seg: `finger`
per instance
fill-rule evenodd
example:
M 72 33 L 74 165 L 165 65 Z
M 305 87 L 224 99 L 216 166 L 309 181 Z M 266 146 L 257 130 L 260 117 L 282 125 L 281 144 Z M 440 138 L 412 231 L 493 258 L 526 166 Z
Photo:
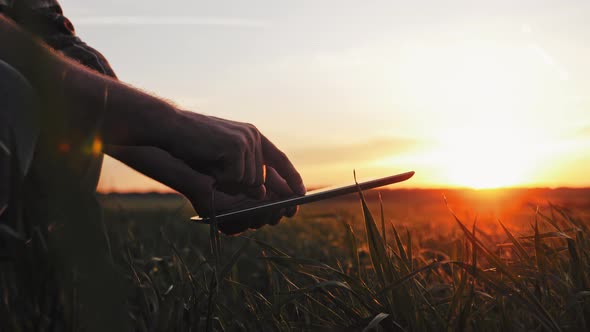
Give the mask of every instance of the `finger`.
M 285 214 L 287 213 L 287 208 L 280 208 L 282 209 L 277 209 L 266 212 L 266 213 L 268 217 L 266 222 L 270 225 L 277 225 Z M 280 196 L 274 192 L 270 191 L 267 195 L 268 200 L 272 201 L 274 200 L 278 200 Z
M 251 197 L 255 199 L 263 199 L 266 193 L 266 189 L 264 185 L 266 177 L 266 167 L 264 164 L 262 150 L 260 144 L 261 144 L 259 135 L 256 142 L 253 153 L 254 157 L 251 159 L 255 162 L 251 166 L 251 171 L 253 175 L 248 184 L 250 188 L 246 190 L 246 194 Z
M 234 222 L 226 222 L 228 223 L 223 223 L 219 225 L 219 230 L 223 233 L 227 235 L 235 235 L 243 232 L 247 230 L 249 225 L 244 223 Z
M 295 207 L 290 207 L 286 208 L 286 210 L 284 216 L 290 218 L 294 217 L 298 212 L 299 210 L 299 206 L 293 206 Z
M 235 157 L 231 158 L 225 158 L 223 167 L 219 170 L 214 172 L 214 176 L 221 186 L 230 185 L 243 184 L 243 180 L 245 175 L 246 153 L 242 152 Z
M 277 225 L 285 214 L 285 209 L 283 208 L 284 209 L 274 210 L 270 215 L 270 217 L 267 223 L 272 226 Z
M 250 220 L 249 224 L 251 229 L 258 229 L 267 224 L 268 224 L 274 220 L 275 216 L 273 213 L 266 213 L 262 214 L 259 214 L 251 217 Z
M 257 187 L 248 187 L 243 185 L 229 184 L 218 184 L 216 188 L 218 190 L 229 195 L 235 195 L 244 194 L 249 197 L 255 200 L 262 200 L 266 196 L 267 190 L 266 186 L 262 185 Z
M 236 195 L 242 194 L 244 191 L 244 186 L 242 185 L 232 184 L 222 183 L 216 182 L 215 184 L 216 189 L 222 193 L 235 196 Z
M 239 208 L 251 205 L 253 201 L 244 195 L 228 195 L 220 192 L 216 192 L 215 204 L 218 214 L 228 210 L 239 209 Z M 232 235 L 240 233 L 247 230 L 251 224 L 251 220 L 243 216 L 241 217 L 236 217 L 224 220 L 219 226 L 220 231 L 227 235 Z
M 247 136 L 248 138 L 244 158 L 244 175 L 241 184 L 251 187 L 258 187 L 264 183 L 264 167 L 263 152 L 261 146 L 261 141 L 260 134 L 255 127 L 251 126 Z
M 258 173 L 262 173 L 258 169 L 257 162 L 257 158 L 255 150 L 259 150 L 255 146 L 253 150 L 248 150 L 244 155 L 244 176 L 240 184 L 246 187 L 251 187 L 258 186 L 263 183 L 255 185 L 256 180 L 257 182 Z
M 265 162 L 268 166 L 272 166 L 282 178 L 284 178 L 292 190 L 299 195 L 303 195 L 306 193 L 306 189 L 304 185 L 301 177 L 286 155 L 281 151 L 271 142 L 265 137 L 261 135 L 261 142 L 262 144 Z
M 268 223 L 271 217 L 270 213 L 261 213 L 253 216 L 239 216 L 223 220 L 219 225 L 220 230 L 227 235 L 233 235 L 244 231 L 250 228 L 257 229 Z M 264 200 L 256 200 L 249 198 L 246 194 L 232 195 L 228 195 L 217 191 L 215 195 L 219 195 L 219 199 L 215 199 L 215 204 L 218 214 L 228 210 L 233 210 L 255 205 L 260 203 Z
M 267 176 L 265 185 L 268 191 L 273 193 L 277 195 L 277 198 L 282 198 L 295 196 L 295 194 L 284 179 L 281 177 L 273 167 L 267 166 Z
M 252 216 L 250 223 L 250 228 L 257 229 L 261 227 L 266 224 L 269 224 L 273 222 L 278 218 L 279 220 L 282 215 L 281 209 L 265 212 L 260 213 Z M 257 204 L 258 204 L 264 201 L 270 201 L 275 200 L 278 198 L 274 192 L 270 191 L 266 195 L 263 201 L 258 201 Z
M 261 144 L 261 139 L 259 135 L 257 138 L 256 145 L 254 148 L 254 160 L 255 176 L 251 185 L 256 187 L 264 184 L 266 177 L 266 167 L 264 164 L 264 158 L 262 149 Z
M 250 197 L 257 200 L 261 200 L 265 198 L 267 191 L 266 187 L 265 185 L 261 185 L 257 187 L 253 187 L 246 189 L 245 194 Z

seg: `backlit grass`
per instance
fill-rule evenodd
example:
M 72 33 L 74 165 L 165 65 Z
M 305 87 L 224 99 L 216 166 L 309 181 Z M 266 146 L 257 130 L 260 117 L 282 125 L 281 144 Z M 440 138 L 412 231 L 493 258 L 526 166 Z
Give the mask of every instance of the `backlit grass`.
M 367 330 L 408 331 L 584 331 L 589 329 L 590 309 L 588 223 L 562 208 L 547 204 L 529 212 L 528 224 L 515 225 L 495 220 L 493 227 L 475 219 L 462 220 L 450 209 L 446 210 L 447 225 L 410 225 L 389 221 L 387 202 L 370 209 L 361 194 L 359 207 L 354 201 L 305 209 L 295 220 L 237 237 L 219 237 L 219 244 L 211 240 L 207 227 L 188 223 L 183 207 L 176 201 L 159 201 L 160 207 L 131 209 L 129 204 L 107 202 L 106 227 L 109 255 L 125 276 L 131 289 L 126 311 L 137 331 L 275 331 L 308 330 L 358 331 Z M 45 257 L 19 256 L 22 265 L 12 264 L 7 251 L 0 281 L 2 300 L 3 330 L 28 330 L 34 321 L 39 330 L 51 330 L 49 322 L 59 307 L 62 329 L 82 329 L 85 322 L 80 322 L 74 289 L 53 290 L 50 267 L 43 268 L 34 264 Z M 21 288 L 27 286 L 18 273 L 31 274 L 49 286 L 25 293 Z M 30 253 L 36 252 L 24 241 L 21 249 Z M 30 311 L 24 301 L 36 308 Z M 442 198 L 436 203 L 445 205 Z

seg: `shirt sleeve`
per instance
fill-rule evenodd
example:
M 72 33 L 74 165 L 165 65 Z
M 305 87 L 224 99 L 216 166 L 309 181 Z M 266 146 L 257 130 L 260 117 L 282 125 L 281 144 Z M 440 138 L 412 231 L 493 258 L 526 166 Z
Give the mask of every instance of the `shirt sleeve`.
M 22 27 L 31 32 L 41 37 L 57 33 L 65 33 L 74 34 L 74 29 L 68 19 L 63 16 L 63 12 L 60 5 L 56 1 L 28 0 L 20 0 L 16 1 L 6 0 L 0 0 L 0 10 L 5 15 L 9 17 Z
M 47 43 L 52 48 L 62 53 L 66 56 L 79 62 L 83 65 L 100 73 L 116 78 L 115 74 L 109 63 L 102 54 L 82 41 L 76 34 L 74 26 L 67 17 L 63 15 L 62 8 L 56 0 L 0 0 L 0 11 L 12 19 L 23 28 L 37 36 Z

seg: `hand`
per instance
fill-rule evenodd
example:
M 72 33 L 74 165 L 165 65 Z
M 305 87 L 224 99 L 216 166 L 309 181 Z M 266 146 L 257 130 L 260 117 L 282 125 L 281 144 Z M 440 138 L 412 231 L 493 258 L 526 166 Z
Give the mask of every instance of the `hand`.
M 124 147 L 111 145 L 104 148 L 106 153 L 148 176 L 178 191 L 188 198 L 199 215 L 204 216 L 210 216 L 213 208 L 217 214 L 266 201 L 296 196 L 290 187 L 274 168 L 269 166 L 266 171 L 265 192 L 259 199 L 254 199 L 243 193 L 232 195 L 219 191 L 214 191 L 215 179 L 202 173 L 197 172 L 183 162 L 160 149 L 152 147 Z M 220 230 L 227 234 L 235 234 L 251 228 L 256 229 L 266 224 L 276 225 L 283 216 L 291 217 L 297 213 L 297 207 L 293 207 L 233 220 L 229 220 L 220 225 Z
M 169 142 L 164 149 L 177 158 L 192 168 L 200 172 L 211 176 L 215 179 L 217 188 L 231 194 L 246 192 L 252 197 L 264 197 L 265 166 L 274 168 L 279 177 L 285 180 L 292 192 L 299 195 L 304 195 L 306 191 L 301 177 L 286 155 L 281 151 L 252 125 L 218 118 L 185 111 L 181 111 L 177 119 L 176 132 L 169 135 Z
M 204 196 L 192 201 L 194 207 L 200 216 L 211 216 L 213 213 L 220 214 L 226 211 L 238 209 L 260 204 L 265 201 L 270 201 L 293 197 L 294 193 L 290 190 L 286 184 L 278 175 L 274 169 L 269 168 L 266 186 L 267 190 L 264 196 L 260 199 L 253 199 L 244 194 L 231 195 L 218 191 L 214 191 L 207 197 Z M 298 212 L 298 207 L 290 207 L 267 212 L 258 213 L 254 215 L 225 219 L 224 222 L 219 224 L 219 229 L 224 233 L 230 235 L 236 234 L 244 231 L 248 229 L 257 229 L 267 224 L 272 225 L 278 224 L 283 217 L 292 217 Z M 210 178 L 204 182 L 212 183 L 212 179 Z

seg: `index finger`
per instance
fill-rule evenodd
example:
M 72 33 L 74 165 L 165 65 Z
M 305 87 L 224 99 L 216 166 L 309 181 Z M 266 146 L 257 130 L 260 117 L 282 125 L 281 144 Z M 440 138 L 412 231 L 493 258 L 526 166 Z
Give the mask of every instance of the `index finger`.
M 296 193 L 300 195 L 305 195 L 306 191 L 302 178 L 298 171 L 295 168 L 286 155 L 286 154 L 281 151 L 269 140 L 263 135 L 261 135 L 261 142 L 264 156 L 264 160 L 267 165 L 273 167 L 281 177 L 285 179 L 291 189 Z

